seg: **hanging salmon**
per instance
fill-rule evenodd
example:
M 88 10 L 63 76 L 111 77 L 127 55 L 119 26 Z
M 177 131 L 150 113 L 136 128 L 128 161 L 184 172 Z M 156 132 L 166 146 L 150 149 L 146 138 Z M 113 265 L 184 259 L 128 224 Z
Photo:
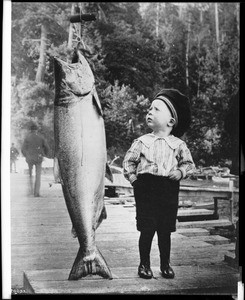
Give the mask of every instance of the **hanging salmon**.
M 104 204 L 104 183 L 107 157 L 106 152 L 106 143 L 104 123 L 101 106 L 95 87 L 95 79 L 88 63 L 83 55 L 77 50 L 77 61 L 73 63 L 68 63 L 58 58 L 54 58 L 55 88 L 54 115 L 55 157 L 55 161 L 58 165 L 59 177 L 62 187 L 63 193 L 72 224 L 79 242 L 80 246 L 79 250 L 68 279 L 71 280 L 76 280 L 91 274 L 96 274 L 111 279 L 112 275 L 110 270 L 105 260 L 96 246 L 95 241 L 95 232 L 102 220 L 106 218 L 106 212 Z

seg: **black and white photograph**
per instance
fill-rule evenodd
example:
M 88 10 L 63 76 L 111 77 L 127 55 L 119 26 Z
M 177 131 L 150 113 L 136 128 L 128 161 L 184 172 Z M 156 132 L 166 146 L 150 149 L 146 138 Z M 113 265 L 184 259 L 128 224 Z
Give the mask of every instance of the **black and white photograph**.
M 2 138 L 1 173 L 2 242 L 2 288 L 3 300 L 28 295 L 131 295 L 220 296 L 239 300 L 244 298 L 239 237 L 239 195 L 241 180 L 244 176 L 244 146 L 240 126 L 240 45 L 241 3 L 237 2 L 19 2 L 3 0 Z

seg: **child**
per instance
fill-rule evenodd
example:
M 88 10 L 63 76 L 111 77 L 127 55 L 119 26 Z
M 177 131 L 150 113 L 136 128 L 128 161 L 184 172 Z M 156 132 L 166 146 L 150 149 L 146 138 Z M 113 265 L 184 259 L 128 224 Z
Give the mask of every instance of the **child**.
M 133 185 L 136 205 L 136 221 L 137 229 L 140 233 L 139 244 L 140 264 L 138 268 L 138 275 L 142 278 L 149 279 L 154 276 L 150 267 L 150 252 L 152 242 L 155 232 L 157 232 L 160 257 L 160 269 L 164 278 L 174 278 L 175 274 L 170 264 L 171 232 L 176 231 L 176 222 L 178 206 L 179 181 L 187 175 L 192 172 L 195 166 L 190 152 L 185 142 L 178 137 L 182 136 L 189 126 L 191 121 L 190 107 L 188 98 L 175 89 L 163 89 L 154 97 L 149 110 L 146 116 L 146 122 L 152 133 L 146 134 L 135 140 L 126 154 L 123 162 L 124 174 L 125 178 Z

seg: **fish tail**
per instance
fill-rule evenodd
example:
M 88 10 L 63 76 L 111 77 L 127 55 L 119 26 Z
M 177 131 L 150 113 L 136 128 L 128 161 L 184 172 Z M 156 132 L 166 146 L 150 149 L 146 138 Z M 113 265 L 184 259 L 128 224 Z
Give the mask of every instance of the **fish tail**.
M 96 248 L 95 254 L 91 255 L 88 257 L 84 257 L 81 252 L 81 248 L 80 248 L 70 273 L 69 276 L 68 280 L 77 280 L 88 275 L 98 275 L 106 279 L 112 279 L 112 275 L 110 270 L 105 260 L 100 252 L 98 248 Z

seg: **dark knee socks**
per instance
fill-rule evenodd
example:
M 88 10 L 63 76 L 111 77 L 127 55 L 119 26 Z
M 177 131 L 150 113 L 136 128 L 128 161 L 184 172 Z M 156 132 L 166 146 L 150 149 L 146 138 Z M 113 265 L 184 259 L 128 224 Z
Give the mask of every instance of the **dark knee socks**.
M 169 232 L 161 232 L 157 231 L 158 237 L 158 244 L 160 255 L 160 262 L 161 266 L 168 264 L 170 259 L 171 240 L 171 233 Z
M 151 265 L 150 264 L 150 254 L 153 237 L 154 237 L 155 231 L 148 230 L 146 231 L 141 231 L 139 242 L 140 263 L 144 265 L 147 264 Z M 158 244 L 160 255 L 160 262 L 161 266 L 168 264 L 170 259 L 171 239 L 171 232 L 165 232 L 157 231 L 158 237 Z
M 147 231 L 141 231 L 140 237 L 139 240 L 139 249 L 140 259 L 140 263 L 144 265 L 150 265 L 150 256 L 151 246 L 155 231 L 151 231 L 149 230 Z

